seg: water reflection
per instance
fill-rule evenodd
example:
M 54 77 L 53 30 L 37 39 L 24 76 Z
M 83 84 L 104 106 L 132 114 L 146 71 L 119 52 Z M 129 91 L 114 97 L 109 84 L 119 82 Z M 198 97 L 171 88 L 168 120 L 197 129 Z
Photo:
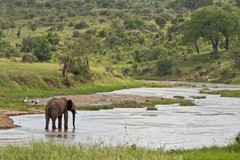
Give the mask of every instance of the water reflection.
M 52 129 L 53 130 L 45 130 L 45 137 L 48 139 L 56 138 L 69 139 L 74 139 L 76 134 L 75 133 L 75 129 L 72 129 L 72 131 L 67 129 L 62 129 L 64 130 L 60 129 L 56 130 Z

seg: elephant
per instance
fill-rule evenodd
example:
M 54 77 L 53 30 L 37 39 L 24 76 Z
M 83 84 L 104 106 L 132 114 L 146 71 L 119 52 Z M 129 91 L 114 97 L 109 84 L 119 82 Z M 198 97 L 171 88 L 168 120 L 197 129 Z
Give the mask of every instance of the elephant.
M 75 130 L 75 114 L 77 113 L 75 109 L 75 105 L 72 101 L 71 99 L 68 99 L 64 97 L 60 98 L 53 98 L 47 102 L 47 104 L 45 108 L 45 112 L 46 124 L 45 129 L 48 130 L 49 122 L 51 118 L 52 122 L 52 129 L 56 129 L 56 127 L 55 122 L 58 117 L 58 129 L 61 129 L 62 125 L 62 116 L 64 113 L 64 129 L 68 129 L 68 111 L 71 111 L 73 116 L 73 127 Z

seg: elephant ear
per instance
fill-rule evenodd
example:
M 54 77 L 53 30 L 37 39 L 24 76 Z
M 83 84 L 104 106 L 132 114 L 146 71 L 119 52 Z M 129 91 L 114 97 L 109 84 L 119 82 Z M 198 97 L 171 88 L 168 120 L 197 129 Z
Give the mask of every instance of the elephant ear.
M 73 103 L 71 99 L 67 101 L 67 108 L 68 110 L 72 110 L 73 106 Z

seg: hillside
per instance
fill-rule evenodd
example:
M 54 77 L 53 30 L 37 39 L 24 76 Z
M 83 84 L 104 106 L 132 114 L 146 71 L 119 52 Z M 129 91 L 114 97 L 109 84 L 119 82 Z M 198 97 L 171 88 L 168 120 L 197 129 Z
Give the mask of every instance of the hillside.
M 53 64 L 60 64 L 59 69 L 63 71 L 63 65 L 67 67 L 66 73 L 62 75 L 63 81 L 66 86 L 76 85 L 69 82 L 72 78 L 77 79 L 82 82 L 86 82 L 94 80 L 91 73 L 105 72 L 114 77 L 121 78 L 132 77 L 138 79 L 173 80 L 218 82 L 229 83 L 240 83 L 240 78 L 238 72 L 239 67 L 238 52 L 240 27 L 239 16 L 239 1 L 221 1 L 168 0 L 160 1 L 156 0 L 144 1 L 136 0 L 123 0 L 119 1 L 111 0 L 16 0 L 11 1 L 3 0 L 0 3 L 0 56 L 8 58 L 13 62 L 37 63 L 42 62 L 49 64 L 39 68 L 49 69 L 49 75 L 60 74 L 62 73 L 52 73 L 51 69 Z M 190 32 L 191 28 L 185 29 L 190 19 L 194 19 L 193 15 L 215 5 L 223 14 L 215 13 L 222 19 L 230 15 L 229 26 L 221 20 L 216 22 L 210 16 L 210 21 L 216 29 L 208 33 L 204 31 L 209 30 L 204 24 L 201 28 L 206 28 L 206 30 L 200 29 L 194 35 Z M 216 47 L 219 51 L 217 58 L 212 54 L 216 51 Z M 17 83 L 24 86 L 24 80 L 19 79 Z M 62 85 L 61 79 L 56 81 L 57 87 Z M 217 47 L 212 46 L 217 38 Z M 231 19 L 237 22 L 233 25 L 231 23 Z M 42 77 L 47 82 L 49 78 Z M 45 84 L 35 84 L 43 87 Z M 231 39 L 228 46 L 226 41 Z M 191 26 L 193 26 L 197 22 L 192 22 Z M 3 76 L 7 82 L 8 77 Z M 229 28 L 232 26 L 236 26 L 235 28 Z M 213 11 L 212 16 L 216 15 Z M 211 29 L 215 29 L 210 25 Z M 16 74 L 19 74 L 16 69 Z

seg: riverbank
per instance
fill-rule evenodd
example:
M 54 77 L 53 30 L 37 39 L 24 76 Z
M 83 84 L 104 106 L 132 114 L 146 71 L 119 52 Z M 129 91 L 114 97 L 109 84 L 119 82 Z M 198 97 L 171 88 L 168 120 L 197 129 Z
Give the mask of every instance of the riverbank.
M 28 111 L 22 111 L 14 110 L 4 109 L 0 109 L 0 129 L 9 129 L 18 127 L 22 127 L 13 123 L 15 122 L 9 117 L 12 116 L 20 115 L 33 114 L 40 114 L 44 113 L 44 111 L 40 109 L 35 109 L 33 108 Z

